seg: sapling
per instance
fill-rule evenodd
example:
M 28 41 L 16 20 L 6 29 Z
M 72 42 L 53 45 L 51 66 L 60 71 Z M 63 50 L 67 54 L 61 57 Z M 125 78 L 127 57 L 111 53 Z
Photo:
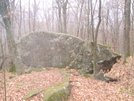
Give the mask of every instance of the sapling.
M 5 69 L 3 69 L 4 62 L 5 62 L 8 57 L 5 57 L 2 61 L 0 67 L 0 71 L 2 69 L 4 72 L 4 77 L 3 75 L 4 81 L 4 86 L 5 96 L 5 100 L 3 101 L 7 101 L 6 98 L 6 80 Z

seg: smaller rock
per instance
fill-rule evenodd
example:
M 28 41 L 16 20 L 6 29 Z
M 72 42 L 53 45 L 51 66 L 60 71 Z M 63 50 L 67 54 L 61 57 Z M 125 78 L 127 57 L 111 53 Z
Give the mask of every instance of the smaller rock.
M 61 75 L 62 74 L 65 76 L 63 82 L 64 83 L 57 84 L 45 90 L 44 95 L 43 101 L 67 101 L 68 96 L 69 98 L 70 92 L 70 85 L 69 80 L 70 76 L 64 71 L 61 71 Z
M 117 59 L 118 61 L 121 57 L 120 54 L 119 56 L 115 56 L 111 58 L 108 60 L 102 60 L 98 62 L 98 66 L 96 75 L 93 77 L 96 79 L 108 82 L 111 81 L 117 81 L 117 79 L 109 77 L 105 77 L 104 74 L 110 71 L 114 64 L 117 63 Z

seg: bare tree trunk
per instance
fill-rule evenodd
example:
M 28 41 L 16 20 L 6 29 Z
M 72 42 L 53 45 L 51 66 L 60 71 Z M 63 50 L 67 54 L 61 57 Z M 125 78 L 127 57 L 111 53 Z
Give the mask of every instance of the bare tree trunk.
M 106 24 L 106 34 L 108 34 L 108 25 L 109 13 L 109 6 L 107 10 L 107 11 Z M 105 44 L 107 44 L 107 37 L 105 37 Z
M 54 11 L 55 13 L 54 8 L 54 2 L 52 2 L 52 31 L 56 30 L 54 29 L 55 21 L 54 23 L 55 19 L 55 15 Z
M 132 19 L 132 56 L 134 56 L 134 0 L 133 0 L 132 7 L 133 12 Z
M 131 0 L 125 0 L 124 14 L 125 18 L 124 19 L 124 49 L 123 58 L 124 64 L 126 61 L 126 59 L 129 55 L 130 57 L 130 10 L 131 4 Z
M 94 39 L 93 44 L 93 56 L 94 64 L 93 62 L 94 72 L 94 77 L 97 73 L 97 41 L 98 35 L 99 27 L 101 23 L 101 0 L 99 0 L 99 14 L 98 15 L 99 21 L 96 28 L 94 37 L 93 41 Z
M 22 22 L 22 9 L 21 4 L 21 0 L 20 1 L 20 13 L 19 26 L 19 31 L 18 35 L 19 33 L 18 37 L 21 36 L 21 32 Z
M 23 23 L 23 27 L 24 31 L 23 29 L 25 35 L 26 33 L 27 35 L 27 31 L 26 20 L 24 19 L 25 17 L 25 9 L 22 13 L 23 17 L 22 15 Z
M 33 14 L 33 19 L 32 23 L 33 21 L 33 26 L 32 31 L 35 31 L 36 29 L 35 25 L 36 27 L 36 19 L 37 9 L 37 5 L 36 0 L 34 0 L 34 1 Z
M 118 4 L 117 4 L 115 16 L 114 25 L 115 29 L 114 27 L 114 50 L 117 51 L 118 49 L 118 39 L 119 31 L 119 27 L 118 14 L 119 13 L 118 10 Z
M 58 6 L 58 21 L 59 19 L 58 24 L 58 28 L 59 32 L 63 32 L 62 23 L 62 22 L 61 10 L 62 10 L 61 4 L 59 0 L 56 0 L 56 2 Z
M 82 3 L 80 7 L 80 14 L 76 15 L 78 16 L 78 20 L 77 31 L 77 36 L 80 37 L 81 35 L 80 36 L 81 32 L 80 34 L 80 28 L 82 20 L 82 14 L 84 2 L 83 0 Z
M 4 58 L 1 58 L 2 57 L 4 56 L 4 49 L 3 48 L 4 46 L 2 38 L 3 38 L 2 33 L 3 35 L 2 30 L 1 28 L 0 32 L 1 31 L 0 41 L 0 61 Z
M 29 33 L 31 30 L 31 14 L 30 11 L 31 13 L 30 8 L 30 3 L 31 5 L 30 0 L 29 1 L 29 6 L 28 4 L 29 8 Z
M 59 29 L 59 32 L 67 33 L 67 13 L 66 15 L 67 11 L 67 8 L 68 0 L 56 0 L 56 2 L 58 6 L 58 16 L 59 14 L 58 18 L 59 16 L 59 21 L 58 25 Z
M 90 40 L 91 39 L 90 36 L 91 32 L 90 34 L 90 23 L 89 25 L 90 21 L 90 17 L 89 19 L 90 11 L 90 4 L 89 0 L 88 1 L 88 5 L 87 9 L 88 7 L 87 12 L 87 18 L 88 16 L 87 21 L 87 32 L 88 36 L 87 34 L 87 39 Z
M 102 19 L 102 29 L 103 33 L 102 42 L 104 44 L 106 44 L 107 38 L 106 33 L 107 35 L 106 30 L 105 26 L 106 28 L 104 19 Z
M 9 0 L 3 1 L 4 0 L 0 0 L 0 13 L 2 17 L 2 19 L 4 23 L 6 32 L 7 41 L 8 45 L 8 49 L 10 57 L 10 67 L 14 67 L 15 65 L 15 69 L 16 67 L 18 71 L 19 71 L 21 64 L 20 66 L 21 61 L 20 63 L 18 56 L 17 58 L 18 55 L 17 48 L 15 43 L 13 31 L 11 21 L 10 14 L 10 10 L 11 8 L 10 7 Z
M 3 77 L 4 81 L 4 90 L 5 92 L 4 91 L 5 95 L 5 99 L 4 97 L 5 100 L 3 101 L 7 101 L 7 96 L 6 83 L 6 78 L 5 69 L 2 71 L 4 71 L 3 75 L 4 73 Z M 0 71 L 2 69 L 5 61 L 6 61 L 7 57 L 3 58 L 3 59 L 0 65 Z
M 67 8 L 68 0 L 66 0 L 63 4 L 62 8 L 63 10 L 63 24 L 64 22 L 63 27 L 63 32 L 66 33 L 67 33 L 67 13 L 66 15 L 67 11 Z

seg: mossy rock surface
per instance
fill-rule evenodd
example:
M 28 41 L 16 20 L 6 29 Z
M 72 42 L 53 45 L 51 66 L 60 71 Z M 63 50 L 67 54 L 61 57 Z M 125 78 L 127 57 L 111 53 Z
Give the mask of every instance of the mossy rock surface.
M 55 85 L 49 88 L 45 91 L 43 101 L 66 101 L 67 97 L 68 99 L 69 93 L 69 89 L 68 91 L 69 87 L 69 82 L 65 82 L 57 85 Z
M 79 51 L 79 49 L 84 42 L 82 39 L 74 36 L 72 36 L 68 34 L 58 33 L 46 32 L 40 31 L 42 32 L 34 32 L 27 35 L 23 37 L 17 42 L 18 54 L 23 64 L 29 67 L 33 68 L 50 67 L 64 68 L 74 59 L 76 55 Z
M 70 76 L 67 72 L 67 71 L 62 70 L 58 70 L 62 75 L 63 76 L 63 80 L 62 83 L 56 84 L 55 84 L 52 86 L 46 89 L 44 88 L 40 88 L 34 89 L 27 91 L 27 94 L 24 98 L 24 100 L 26 100 L 32 97 L 37 95 L 38 94 L 43 91 L 44 94 L 43 101 L 66 101 L 70 93 L 70 83 L 69 85 Z M 24 84 L 20 84 L 17 86 L 25 86 Z
M 43 72 L 47 71 L 47 70 L 40 68 L 27 68 L 29 69 L 25 70 L 25 74 L 28 74 L 32 72 L 32 71 L 39 72 Z
M 9 68 L 8 72 L 15 73 L 17 72 L 16 68 L 14 64 L 11 64 L 10 69 Z
M 86 78 L 90 78 L 90 76 L 86 73 L 80 70 L 78 70 L 78 73 Z
M 44 90 L 42 88 L 38 88 L 38 89 L 29 90 L 28 93 L 24 98 L 25 100 L 30 98 L 31 97 L 36 95 L 42 91 Z
M 66 101 L 68 97 L 70 94 L 70 88 L 69 79 L 69 75 L 64 71 L 60 71 L 62 75 L 63 74 L 65 76 L 63 80 L 63 83 L 53 85 L 53 86 L 45 90 L 44 95 L 43 101 Z
M 61 68 L 65 68 L 67 65 L 70 68 L 78 70 L 81 70 L 86 73 L 93 73 L 93 46 L 94 46 L 93 42 L 87 41 L 77 37 L 67 34 L 60 33 L 46 32 L 40 31 L 42 32 L 33 32 L 23 37 L 17 42 L 18 56 L 24 65 L 33 68 L 50 67 Z M 114 56 L 115 55 L 116 57 L 117 53 L 116 55 L 113 51 L 112 52 L 110 46 L 103 45 L 101 44 L 97 44 L 97 62 L 98 62 L 102 60 L 107 60 Z

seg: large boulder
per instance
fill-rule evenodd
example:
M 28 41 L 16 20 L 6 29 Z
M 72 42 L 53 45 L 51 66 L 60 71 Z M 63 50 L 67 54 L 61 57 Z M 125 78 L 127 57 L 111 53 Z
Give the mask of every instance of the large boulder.
M 57 33 L 45 32 L 33 32 L 35 33 L 31 33 L 21 38 L 17 44 L 19 56 L 22 62 L 25 66 L 33 68 L 48 67 L 54 67 L 63 68 L 67 66 L 71 67 L 69 68 L 79 69 L 85 72 L 87 72 L 91 73 L 93 70 L 93 43 L 88 41 L 83 40 L 80 38 L 66 34 Z M 108 46 L 103 46 L 105 45 L 98 44 L 97 47 L 97 61 L 103 60 L 107 60 L 116 55 L 115 53 L 111 52 Z

